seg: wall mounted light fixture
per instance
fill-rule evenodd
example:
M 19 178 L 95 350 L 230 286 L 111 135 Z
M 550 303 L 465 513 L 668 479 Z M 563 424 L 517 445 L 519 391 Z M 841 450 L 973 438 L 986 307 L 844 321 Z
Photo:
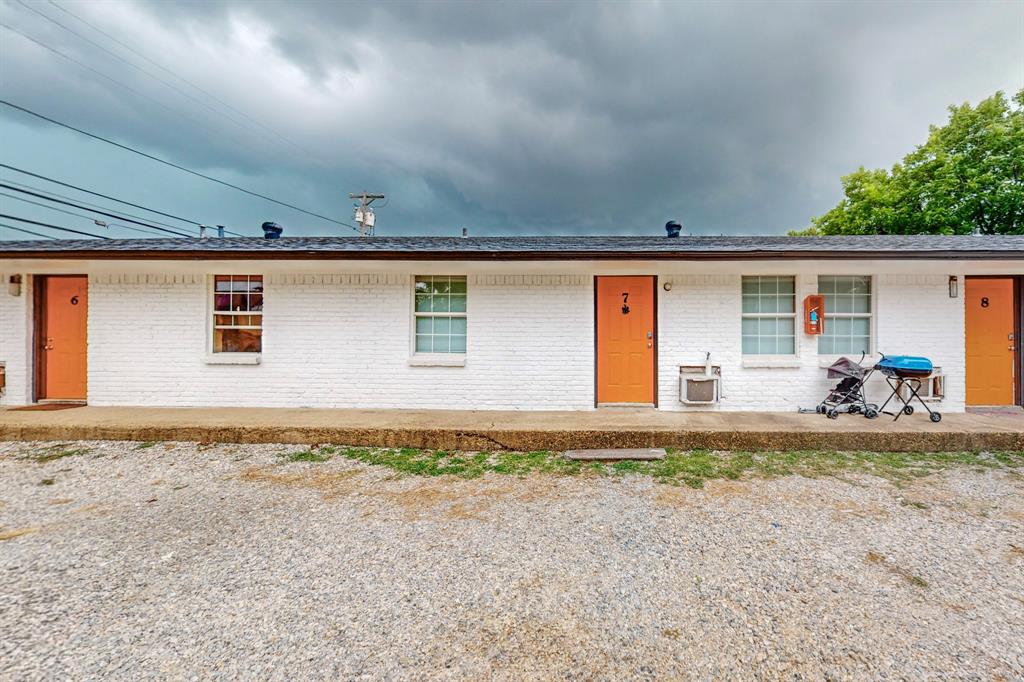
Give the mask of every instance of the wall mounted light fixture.
M 9 279 L 8 291 L 11 296 L 20 296 L 22 288 L 22 275 L 11 275 Z
M 949 298 L 958 298 L 958 277 L 954 275 L 949 277 L 948 283 L 949 287 Z

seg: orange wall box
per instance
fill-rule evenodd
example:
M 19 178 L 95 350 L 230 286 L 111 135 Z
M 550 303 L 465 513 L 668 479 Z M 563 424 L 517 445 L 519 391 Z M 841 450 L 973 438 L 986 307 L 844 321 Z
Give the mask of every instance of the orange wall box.
M 804 330 L 807 335 L 818 335 L 823 334 L 825 298 L 821 295 L 808 295 L 804 301 Z

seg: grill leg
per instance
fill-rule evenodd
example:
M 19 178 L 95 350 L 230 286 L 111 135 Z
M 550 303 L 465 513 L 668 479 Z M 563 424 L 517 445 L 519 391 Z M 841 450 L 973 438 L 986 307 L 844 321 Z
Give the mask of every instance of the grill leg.
M 885 376 L 886 380 L 891 389 L 891 393 L 883 405 L 880 411 L 886 414 L 895 415 L 893 421 L 898 420 L 904 413 L 904 408 L 908 407 L 909 400 L 905 400 L 900 394 L 900 388 L 905 381 L 901 379 L 894 379 L 889 376 Z M 894 407 L 897 403 L 901 406 L 894 413 L 883 410 L 895 397 Z M 913 387 L 911 389 L 913 393 Z
M 932 410 L 929 406 L 918 393 L 921 385 L 921 379 L 913 379 L 914 383 L 908 382 L 911 394 L 910 398 L 907 401 L 907 403 L 911 402 L 915 397 L 928 413 L 933 422 L 942 418 L 937 416 L 939 413 Z

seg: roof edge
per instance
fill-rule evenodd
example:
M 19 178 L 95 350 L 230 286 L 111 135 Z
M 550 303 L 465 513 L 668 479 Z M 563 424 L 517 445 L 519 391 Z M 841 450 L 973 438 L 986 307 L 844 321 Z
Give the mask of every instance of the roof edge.
M 0 251 L 0 259 L 55 260 L 335 260 L 461 261 L 639 260 L 858 260 L 1024 260 L 1024 251 L 1002 250 L 935 250 L 893 251 L 842 250 L 827 251 L 785 250 L 657 252 L 647 251 L 556 251 L 549 252 L 527 251 L 484 252 L 422 251 L 214 251 L 203 250 L 177 251 L 128 251 L 91 249 L 75 251 Z

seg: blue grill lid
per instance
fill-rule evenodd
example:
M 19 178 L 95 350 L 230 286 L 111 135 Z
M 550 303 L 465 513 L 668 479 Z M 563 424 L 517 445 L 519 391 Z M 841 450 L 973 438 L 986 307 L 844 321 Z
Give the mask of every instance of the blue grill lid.
M 912 371 L 919 372 L 930 372 L 934 369 L 931 360 L 927 358 L 914 356 L 886 356 L 877 364 L 881 368 L 890 368 L 894 370 Z

